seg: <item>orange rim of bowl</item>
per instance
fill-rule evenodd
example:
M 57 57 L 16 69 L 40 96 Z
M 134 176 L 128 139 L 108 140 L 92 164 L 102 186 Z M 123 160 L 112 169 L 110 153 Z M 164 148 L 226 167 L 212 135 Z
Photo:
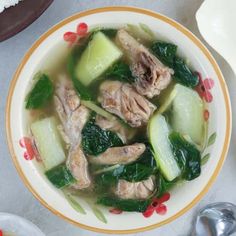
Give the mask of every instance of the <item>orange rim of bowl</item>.
M 183 26 L 175 21 L 158 13 L 146 9 L 124 6 L 107 7 L 88 10 L 74 15 L 62 21 L 50 29 L 39 38 L 27 52 L 19 65 L 11 82 L 6 105 L 6 130 L 8 147 L 15 166 L 24 183 L 34 196 L 37 199 L 48 209 L 56 215 L 66 220 L 75 225 L 87 230 L 101 233 L 122 234 L 135 233 L 153 229 L 162 226 L 175 220 L 193 207 L 207 192 L 215 180 L 223 164 L 227 154 L 229 146 L 231 133 L 231 107 L 227 87 L 220 69 L 212 55 L 196 36 Z M 80 223 L 69 218 L 58 211 L 49 205 L 47 203 L 34 189 L 22 171 L 14 151 L 11 134 L 10 119 L 10 114 L 12 97 L 16 83 L 21 72 L 27 62 L 32 54 L 44 40 L 57 30 L 70 22 L 78 19 L 82 17 L 98 13 L 108 12 L 112 12 L 114 11 L 121 11 L 139 13 L 150 16 L 167 23 L 181 32 L 191 40 L 201 51 L 208 59 L 214 69 L 220 83 L 224 98 L 226 110 L 226 133 L 220 159 L 209 181 L 200 193 L 185 207 L 177 213 L 164 221 L 144 227 L 125 230 L 112 230 L 93 227 Z

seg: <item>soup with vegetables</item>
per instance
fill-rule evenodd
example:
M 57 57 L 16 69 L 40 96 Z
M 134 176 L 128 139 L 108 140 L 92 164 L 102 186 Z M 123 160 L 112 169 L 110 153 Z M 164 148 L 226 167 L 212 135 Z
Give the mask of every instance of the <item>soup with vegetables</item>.
M 66 196 L 80 195 L 87 199 L 92 199 L 97 204 L 112 207 L 122 211 L 145 212 L 153 199 L 160 197 L 180 181 L 190 181 L 198 177 L 201 173 L 201 152 L 204 146 L 206 130 L 206 123 L 203 116 L 204 102 L 195 90 L 199 82 L 199 77 L 187 63 L 178 55 L 177 46 L 171 43 L 160 41 L 148 27 L 142 24 L 138 26 L 128 25 L 118 29 L 100 27 L 87 32 L 87 25 L 83 23 L 79 25 L 81 31 L 79 36 L 70 32 L 64 34 L 64 39 L 69 42 L 68 54 L 65 58 L 63 67 L 53 73 L 42 71 L 35 76 L 34 84 L 26 98 L 26 109 L 35 110 L 30 127 L 32 136 L 47 178 L 56 188 L 61 189 Z

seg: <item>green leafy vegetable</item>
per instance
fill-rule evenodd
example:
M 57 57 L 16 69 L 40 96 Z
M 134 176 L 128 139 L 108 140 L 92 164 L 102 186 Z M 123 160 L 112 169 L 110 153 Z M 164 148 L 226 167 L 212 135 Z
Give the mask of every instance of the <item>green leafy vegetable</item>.
M 159 173 L 158 178 L 158 197 L 162 196 L 165 193 L 176 184 L 176 181 L 168 181 L 160 174 L 162 173 Z
M 121 165 L 118 167 L 109 171 L 103 173 L 97 176 L 96 182 L 98 186 L 108 187 L 111 186 L 115 185 L 118 181 L 119 179 L 123 179 L 128 181 L 131 182 L 137 182 L 142 181 L 146 179 L 151 175 L 155 173 L 156 169 L 139 163 L 132 163 L 134 164 L 125 165 Z
M 157 58 L 161 61 L 166 65 L 174 69 L 174 74 L 173 78 L 178 82 L 188 87 L 189 87 L 193 88 L 197 86 L 199 82 L 199 79 L 197 75 L 193 73 L 184 61 L 184 60 L 176 55 L 177 51 L 177 46 L 173 44 L 165 42 L 154 42 L 151 47 L 151 49 Z
M 150 199 L 144 200 L 123 199 L 119 199 L 119 198 L 105 196 L 98 199 L 97 203 L 102 205 L 114 207 L 124 211 L 132 212 L 133 211 L 140 212 L 144 212 L 147 208 L 151 202 L 151 200 Z
M 38 80 L 29 94 L 28 93 L 26 104 L 26 109 L 37 109 L 42 107 L 52 98 L 53 92 L 54 89 L 53 84 L 49 78 L 46 74 L 40 74 Z
M 96 185 L 98 189 L 106 189 L 110 186 L 115 185 L 120 177 L 124 170 L 124 165 L 120 165 L 120 166 L 114 169 L 103 173 L 97 176 L 96 181 Z
M 172 132 L 169 136 L 169 137 L 172 147 L 173 152 L 176 159 L 181 170 L 182 175 L 182 179 L 183 178 L 187 180 L 192 180 L 196 178 L 200 175 L 201 171 L 201 156 L 199 150 L 192 144 L 186 141 L 180 134 L 176 132 Z
M 108 28 L 104 28 L 99 30 L 107 36 L 111 38 L 114 38 L 115 37 L 117 33 L 117 29 Z
M 174 63 L 174 72 L 175 70 L 174 78 L 176 81 L 188 87 L 189 87 L 193 88 L 197 86 L 199 82 L 199 79 L 196 73 L 195 75 L 189 68 L 184 61 L 184 60 L 178 57 L 176 57 Z
M 104 152 L 110 147 L 120 146 L 124 144 L 123 143 L 121 139 L 119 138 L 117 134 L 111 131 L 102 129 L 97 125 L 95 124 L 94 119 L 90 119 L 86 124 L 82 131 L 82 146 L 85 153 L 85 154 L 92 155 L 96 156 Z
M 105 189 L 106 192 L 108 188 L 109 188 L 116 185 L 118 183 L 119 179 L 123 179 L 128 181 L 131 182 L 137 182 L 142 181 L 146 179 L 156 172 L 156 168 L 147 167 L 147 166 L 137 163 L 135 163 L 130 165 L 124 166 L 126 165 L 121 165 L 109 171 L 104 172 L 96 176 L 96 191 L 99 192 L 103 193 Z
M 160 42 L 159 41 L 152 43 L 151 49 L 156 56 L 166 65 L 172 68 L 174 67 L 174 62 L 177 50 L 177 46 L 173 44 L 164 42 Z
M 137 162 L 126 165 L 116 165 L 109 168 L 110 167 L 102 168 L 108 170 L 106 171 L 100 172 L 101 174 L 97 176 L 97 180 L 96 181 L 99 187 L 100 186 L 108 186 L 115 185 L 119 179 L 124 179 L 131 182 L 137 182 L 142 181 L 146 179 L 152 175 L 156 173 L 157 169 L 156 166 L 156 162 L 150 146 L 149 144 L 146 144 L 146 149 Z
M 132 75 L 132 73 L 128 65 L 121 61 L 118 62 L 113 65 L 113 66 L 108 69 L 105 75 L 107 76 L 105 77 L 113 77 L 119 80 L 131 83 L 135 81 L 135 79 Z
M 137 182 L 142 181 L 146 179 L 155 173 L 157 169 L 157 166 L 155 158 L 150 144 L 146 143 L 146 147 L 145 151 L 138 160 L 134 163 L 128 164 L 130 165 L 125 165 L 123 171 L 119 177 L 120 179 L 124 179 L 131 182 Z
M 45 174 L 52 184 L 58 188 L 62 188 L 71 184 L 75 182 L 75 180 L 71 174 L 70 172 L 65 165 L 66 164 L 62 164 L 58 166 L 53 168 L 53 169 L 46 171 Z
M 93 29 L 90 34 L 92 39 L 93 35 L 97 33 L 97 32 L 101 32 L 106 35 L 106 36 L 110 38 L 114 38 L 116 35 L 118 30 L 114 28 L 109 28 L 97 27 Z
M 93 96 L 89 90 L 81 83 L 78 79 L 72 78 L 73 83 L 75 88 L 81 99 L 87 101 L 94 100 Z
M 137 182 L 142 181 L 146 179 L 155 172 L 155 168 L 150 167 L 139 163 L 134 163 L 124 166 L 124 167 L 123 171 L 119 177 L 120 179 L 124 179 L 130 182 Z
M 156 162 L 152 148 L 150 144 L 151 143 L 144 142 L 146 146 L 146 148 L 144 152 L 141 156 L 138 161 L 138 163 L 143 164 L 149 167 L 156 168 L 157 165 Z

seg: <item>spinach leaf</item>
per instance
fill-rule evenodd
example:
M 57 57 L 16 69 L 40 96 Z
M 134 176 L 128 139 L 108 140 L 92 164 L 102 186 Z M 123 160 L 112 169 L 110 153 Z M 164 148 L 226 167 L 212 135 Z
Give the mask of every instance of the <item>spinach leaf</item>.
M 65 164 L 61 164 L 61 165 L 55 167 L 45 172 L 45 174 L 52 184 L 58 188 L 62 188 L 75 182 L 75 180 L 68 169 L 67 168 Z
M 104 188 L 106 189 L 113 185 L 117 184 L 119 178 L 122 173 L 123 173 L 124 169 L 124 165 L 122 165 L 118 167 L 111 171 L 108 171 L 101 174 L 96 177 L 95 182 L 96 180 L 96 185 L 99 190 L 100 186 L 103 190 Z
M 26 109 L 36 109 L 41 108 L 52 98 L 53 92 L 54 89 L 53 84 L 49 78 L 46 74 L 40 74 L 39 77 L 38 81 L 36 83 L 33 88 L 28 95 L 26 99 Z
M 81 99 L 87 101 L 91 101 L 95 100 L 93 96 L 89 90 L 88 89 L 88 88 L 83 85 L 77 78 L 73 77 L 71 77 L 74 87 L 76 90 L 78 94 Z
M 97 125 L 95 124 L 94 119 L 90 119 L 86 124 L 82 131 L 82 144 L 83 150 L 85 154 L 92 155 L 96 156 L 104 152 L 110 147 L 118 146 L 122 146 L 123 144 L 122 140 L 119 138 L 117 134 L 111 131 L 102 129 Z
M 105 196 L 98 199 L 97 203 L 102 205 L 114 207 L 124 211 L 133 212 L 133 211 L 140 212 L 144 212 L 147 208 L 151 202 L 151 199 L 143 200 L 124 199 L 121 199 L 114 197 Z
M 165 42 L 161 42 L 157 41 L 152 44 L 151 49 L 153 52 L 158 58 L 160 60 L 166 65 L 172 68 L 173 68 L 174 64 L 174 62 L 177 50 L 177 46 L 173 44 Z
M 155 168 L 154 168 L 138 163 L 139 162 L 127 165 L 124 166 L 123 171 L 118 178 L 126 180 L 130 182 L 137 182 L 145 180 L 151 175 L 155 172 Z
M 198 85 L 199 81 L 198 76 L 191 71 L 182 58 L 181 58 L 176 55 L 177 51 L 177 46 L 173 44 L 164 42 L 154 42 L 151 47 L 151 49 L 156 57 L 163 63 L 168 66 L 174 69 L 174 73 L 175 72 L 173 77 L 177 82 L 189 87 L 193 88 Z
M 173 152 L 175 157 L 182 172 L 182 177 L 186 180 L 192 180 L 196 178 L 200 175 L 201 171 L 201 158 L 200 151 L 192 144 L 186 141 L 180 134 L 176 132 L 172 132 L 169 136 L 169 137 L 172 147 Z
M 94 100 L 94 98 L 93 96 L 86 86 L 85 86 L 80 82 L 75 73 L 75 68 L 78 61 L 80 57 L 86 48 L 91 39 L 93 34 L 90 34 L 87 38 L 83 39 L 83 40 L 80 45 L 78 45 L 74 47 L 69 55 L 67 62 L 67 70 L 69 74 L 75 88 L 78 94 L 82 100 L 87 100 L 85 101 Z
M 120 61 L 116 63 L 111 67 L 109 68 L 105 74 L 106 77 L 113 77 L 118 80 L 127 82 L 131 83 L 135 81 L 135 79 L 132 75 L 132 73 L 128 65 L 121 61 Z
M 128 181 L 131 182 L 137 182 L 142 181 L 146 179 L 150 176 L 156 173 L 157 170 L 156 165 L 155 159 L 152 152 L 150 145 L 146 144 L 146 149 L 145 151 L 137 161 L 133 163 L 125 165 L 121 165 L 114 169 L 108 171 L 101 174 L 97 177 L 97 181 L 100 186 L 103 185 L 109 185 L 116 184 L 119 179 L 123 179 Z
M 158 186 L 158 193 L 157 197 L 160 197 L 165 193 L 176 184 L 176 181 L 168 181 L 163 177 L 161 173 L 159 173 L 158 178 L 157 184 Z
M 175 73 L 173 78 L 178 82 L 188 87 L 189 87 L 193 88 L 197 86 L 199 82 L 199 79 L 196 73 L 195 75 L 189 68 L 184 61 L 184 60 L 178 57 L 176 57 L 174 61 L 174 69 Z
M 119 177 L 120 179 L 124 179 L 131 182 L 137 182 L 142 181 L 146 179 L 157 171 L 157 167 L 154 155 L 153 154 L 150 144 L 146 143 L 146 147 L 145 151 L 135 163 L 130 163 L 132 164 L 125 165 L 123 171 Z
M 156 172 L 156 168 L 152 168 L 152 167 L 141 164 L 137 162 L 127 165 L 121 165 L 113 170 L 105 172 L 97 176 L 96 181 L 97 185 L 101 186 L 105 186 L 108 187 L 117 184 L 117 183 L 119 179 L 123 179 L 130 182 L 137 182 L 142 181 L 148 178 L 148 177 Z
M 146 146 L 145 152 L 142 154 L 138 161 L 138 163 L 143 164 L 149 167 L 156 168 L 157 166 L 155 158 L 153 153 L 152 146 L 151 147 L 150 143 L 144 142 Z
M 93 36 L 93 35 L 99 32 L 101 32 L 107 36 L 107 37 L 111 38 L 115 38 L 116 35 L 118 30 L 113 28 L 109 28 L 97 27 L 98 28 L 94 28 L 90 33 L 91 39 Z
M 114 38 L 115 37 L 117 33 L 117 29 L 107 28 L 101 28 L 103 29 L 99 30 L 107 36 L 111 38 Z

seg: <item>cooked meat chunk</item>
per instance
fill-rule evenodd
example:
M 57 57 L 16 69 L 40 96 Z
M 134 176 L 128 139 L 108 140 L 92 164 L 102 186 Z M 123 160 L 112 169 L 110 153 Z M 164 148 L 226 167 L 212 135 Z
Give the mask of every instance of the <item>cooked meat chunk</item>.
M 146 99 L 135 91 L 135 90 L 131 85 L 126 83 L 122 83 L 118 81 L 104 81 L 100 87 L 100 97 L 99 99 L 103 108 L 112 113 L 115 114 L 127 122 L 130 126 L 134 127 L 138 127 L 143 125 L 147 123 L 150 117 L 156 108 L 156 106 L 151 103 Z
M 146 148 L 144 144 L 140 143 L 136 143 L 136 144 L 120 147 L 113 147 L 109 148 L 103 153 L 96 157 L 92 156 L 89 159 L 90 162 L 94 164 L 105 165 L 123 164 L 127 164 L 132 162 L 136 160 L 142 155 Z
M 97 115 L 96 118 L 96 124 L 103 129 L 112 131 L 116 133 L 122 139 L 123 143 L 127 143 L 128 140 L 132 139 L 135 134 L 135 130 L 128 127 L 126 127 L 117 119 L 110 120 L 100 115 Z
M 155 178 L 154 176 L 150 176 L 148 179 L 138 182 L 129 182 L 125 180 L 119 180 L 118 184 L 115 190 L 115 193 L 119 198 L 124 199 L 145 199 L 149 197 L 153 192 L 155 188 Z
M 119 43 L 126 52 L 131 62 L 131 70 L 133 75 L 136 79 L 134 85 L 137 90 L 140 94 L 151 98 L 155 96 L 160 94 L 160 92 L 168 86 L 171 81 L 171 75 L 175 72 L 168 67 L 164 66 L 152 53 L 150 53 L 148 49 L 141 44 L 124 30 L 125 29 L 120 29 L 117 34 L 117 39 Z
M 54 99 L 56 110 L 63 125 L 59 127 L 60 130 L 66 143 L 72 145 L 77 145 L 81 140 L 81 132 L 88 118 L 89 114 L 89 110 L 84 106 L 80 104 L 80 100 L 70 81 L 65 79 L 62 79 L 57 83 L 55 92 Z
M 69 147 L 69 152 L 66 164 L 68 168 L 73 176 L 77 181 L 72 187 L 77 189 L 81 189 L 88 188 L 91 184 L 91 179 L 88 168 L 88 162 L 80 146 L 81 140 L 81 132 L 84 126 L 88 119 L 89 115 L 89 110 L 84 106 L 80 104 L 80 100 L 76 92 L 73 88 L 72 83 L 64 78 L 63 78 L 57 83 L 55 92 L 54 99 L 56 110 L 60 119 L 63 124 L 58 127 L 65 141 Z
M 91 182 L 91 178 L 88 171 L 88 162 L 79 144 L 76 146 L 71 148 L 69 152 L 69 155 L 67 161 L 67 167 L 70 171 L 72 175 L 77 181 L 72 187 L 76 189 L 82 189 L 87 188 L 90 186 Z

